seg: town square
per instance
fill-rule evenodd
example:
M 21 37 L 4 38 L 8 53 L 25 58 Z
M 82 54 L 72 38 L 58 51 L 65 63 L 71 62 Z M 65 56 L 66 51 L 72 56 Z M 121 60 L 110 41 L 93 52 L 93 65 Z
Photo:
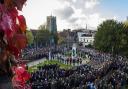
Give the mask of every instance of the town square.
M 127 13 L 128 4 L 127 6 L 128 0 L 0 0 L 0 89 L 128 89 L 128 11 Z

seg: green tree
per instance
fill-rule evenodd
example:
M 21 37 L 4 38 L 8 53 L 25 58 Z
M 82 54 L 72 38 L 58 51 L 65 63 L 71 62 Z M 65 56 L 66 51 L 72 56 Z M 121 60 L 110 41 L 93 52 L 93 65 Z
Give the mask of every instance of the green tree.
M 30 30 L 26 30 L 26 35 L 28 43 L 28 45 L 32 45 L 34 40 L 34 37 L 31 31 Z
M 128 26 L 128 21 L 127 19 L 124 23 L 125 26 Z
M 50 38 L 50 32 L 46 29 L 44 25 L 41 25 L 38 29 L 38 31 L 36 35 L 36 39 L 38 44 L 39 47 L 39 45 L 46 46 L 49 44 Z
M 125 27 L 124 29 L 124 24 L 118 22 L 114 20 L 107 20 L 105 21 L 101 24 L 98 26 L 98 30 L 95 36 L 95 39 L 94 44 L 95 48 L 101 51 L 106 52 L 113 52 L 111 53 L 116 54 L 121 53 L 122 48 L 124 47 L 123 43 L 122 43 L 124 39 L 123 40 L 124 31 Z
M 121 43 L 120 48 L 120 52 L 123 56 L 124 55 L 128 57 L 128 24 L 124 23 L 124 28 L 121 34 L 120 35 Z
M 63 44 L 64 42 L 64 37 L 63 37 L 60 35 L 58 35 L 58 44 Z

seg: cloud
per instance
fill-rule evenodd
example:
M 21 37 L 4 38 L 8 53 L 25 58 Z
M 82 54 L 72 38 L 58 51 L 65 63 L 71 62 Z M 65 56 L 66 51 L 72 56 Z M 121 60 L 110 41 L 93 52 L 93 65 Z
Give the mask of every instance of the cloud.
M 99 2 L 102 0 L 58 0 L 59 2 L 64 3 L 69 3 L 71 7 L 72 6 L 75 7 L 77 9 L 87 9 L 91 8 L 91 9 L 97 5 L 101 3 Z
M 79 19 L 77 18 L 71 18 L 67 21 L 70 23 L 74 23 Z
M 106 18 L 101 17 L 100 13 L 96 13 L 92 14 L 88 16 L 88 20 L 86 21 L 88 21 L 88 25 L 92 27 L 97 28 L 98 25 L 101 24 L 102 21 L 106 20 Z
M 86 28 L 86 24 L 87 24 L 89 29 L 91 28 L 96 29 L 99 24 L 103 21 L 107 19 L 103 17 L 102 17 L 100 13 L 95 13 L 88 15 L 86 15 L 81 13 L 77 14 L 79 13 L 75 14 L 71 17 L 76 19 L 75 20 L 73 23 L 75 25 L 71 25 L 76 27 L 74 28 L 80 28 L 78 27 L 85 28 Z M 79 11 L 78 10 L 78 12 L 79 12 Z
M 89 28 L 95 28 L 103 21 L 107 19 L 118 19 L 122 17 L 117 15 L 116 13 L 112 13 L 112 14 L 105 11 L 107 13 L 104 13 L 100 7 L 101 3 L 102 0 L 37 0 L 39 1 L 33 0 L 28 0 L 27 3 L 27 5 L 23 8 L 23 12 L 27 22 L 28 27 L 35 28 L 35 29 L 38 28 L 39 25 L 46 22 L 46 17 L 52 14 L 53 15 L 57 17 L 57 24 L 58 30 L 62 30 L 66 28 L 70 28 L 72 29 L 80 27 L 82 28 L 86 27 L 86 23 L 87 24 Z
M 71 17 L 71 16 L 74 12 L 75 11 L 71 8 L 73 7 L 66 7 L 58 9 L 57 9 L 53 12 L 62 19 L 67 19 Z
M 100 3 L 98 0 L 89 0 L 85 2 L 85 8 L 88 9 L 92 9 L 93 8 Z
M 69 26 L 67 27 L 71 27 L 73 29 L 79 27 L 84 27 L 82 28 L 86 27 L 86 25 L 87 23 L 89 27 L 91 27 L 96 28 L 99 23 L 103 21 L 102 20 L 105 18 L 101 17 L 101 14 L 95 10 L 95 7 L 100 4 L 100 0 L 57 0 L 62 4 L 63 2 L 63 8 L 60 8 L 55 11 L 57 16 L 62 19 L 60 20 L 59 23 L 63 22 L 61 21 L 62 20 L 65 20 L 65 23 Z
M 75 3 L 77 0 L 71 0 Z

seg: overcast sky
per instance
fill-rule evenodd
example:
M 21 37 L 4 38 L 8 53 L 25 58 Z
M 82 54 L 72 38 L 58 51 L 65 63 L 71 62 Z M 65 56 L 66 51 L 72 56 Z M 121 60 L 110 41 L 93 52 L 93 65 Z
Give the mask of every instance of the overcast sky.
M 46 17 L 52 14 L 52 15 L 57 17 L 57 26 L 58 30 L 61 30 L 69 28 L 73 29 L 78 28 L 85 28 L 87 23 L 88 28 L 95 29 L 97 28 L 98 24 L 99 24 L 103 21 L 107 19 L 115 19 L 121 21 L 127 20 L 126 19 L 127 14 L 128 16 L 128 0 L 27 0 L 26 4 L 23 9 L 21 13 L 25 16 L 27 24 L 28 27 L 33 29 L 37 29 L 40 25 L 46 23 Z

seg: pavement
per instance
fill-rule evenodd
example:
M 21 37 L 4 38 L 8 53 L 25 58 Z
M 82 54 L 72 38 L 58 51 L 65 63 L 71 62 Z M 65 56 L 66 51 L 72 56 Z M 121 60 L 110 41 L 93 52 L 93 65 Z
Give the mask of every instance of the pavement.
M 47 58 L 45 58 L 37 60 L 27 63 L 28 67 L 31 67 L 40 63 L 44 62 L 46 59 Z

